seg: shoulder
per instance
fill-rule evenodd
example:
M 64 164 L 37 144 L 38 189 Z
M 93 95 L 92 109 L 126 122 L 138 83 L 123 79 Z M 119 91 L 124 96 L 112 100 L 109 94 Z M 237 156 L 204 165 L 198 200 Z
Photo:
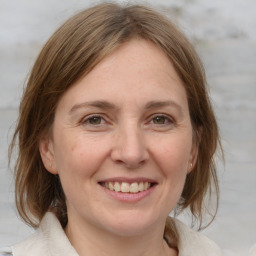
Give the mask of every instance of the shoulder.
M 249 255 L 250 256 L 256 256 L 256 243 L 255 243 L 250 250 Z
M 4 248 L 0 248 L 0 256 L 7 256 L 10 255 L 8 256 L 14 255 L 12 253 L 12 249 L 9 247 L 2 247 Z
M 218 247 L 216 243 L 208 238 L 204 235 L 190 228 L 180 221 L 174 218 L 174 222 L 177 230 L 178 236 L 178 243 L 179 255 L 181 256 L 185 255 L 198 256 L 219 256 L 223 255 L 220 248 Z
M 37 256 L 44 255 L 49 255 L 48 250 L 48 246 L 47 242 L 48 240 L 44 233 L 43 226 L 40 224 L 39 228 L 35 230 L 34 234 L 33 234 L 24 240 L 12 246 L 12 251 L 14 256 L 26 256 L 39 255 Z M 48 222 L 48 217 L 46 221 L 45 219 L 44 222 L 47 226 Z
M 39 227 L 34 234 L 25 240 L 20 243 L 13 246 L 12 251 L 14 256 L 33 256 L 35 255 L 40 256 L 57 255 L 74 256 L 78 256 L 78 255 L 72 246 L 67 238 L 63 229 L 56 216 L 52 213 L 48 211 L 44 217 L 41 222 Z

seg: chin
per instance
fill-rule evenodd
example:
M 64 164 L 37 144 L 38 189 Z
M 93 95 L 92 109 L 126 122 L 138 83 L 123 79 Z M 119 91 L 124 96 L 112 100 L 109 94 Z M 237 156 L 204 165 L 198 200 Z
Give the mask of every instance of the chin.
M 139 214 L 138 215 L 134 213 L 127 213 L 115 217 L 112 223 L 109 227 L 110 231 L 116 235 L 125 237 L 138 236 L 143 234 L 156 227 L 156 224 L 159 228 L 160 222 L 161 221 L 157 221 L 157 219 L 155 216 L 154 218 L 147 216 Z M 162 221 L 165 223 L 165 220 Z

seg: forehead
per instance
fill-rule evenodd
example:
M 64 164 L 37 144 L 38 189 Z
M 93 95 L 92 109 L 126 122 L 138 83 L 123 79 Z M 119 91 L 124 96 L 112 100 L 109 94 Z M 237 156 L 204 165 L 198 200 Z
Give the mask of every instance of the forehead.
M 108 100 L 123 103 L 124 99 L 132 103 L 146 101 L 158 101 L 156 100 L 167 101 L 174 98 L 183 104 L 186 103 L 186 93 L 182 82 L 174 68 L 172 63 L 162 50 L 151 42 L 141 39 L 134 39 L 123 44 L 102 60 L 91 72 L 87 74 L 74 84 L 64 95 L 63 99 L 80 101 L 103 100 Z

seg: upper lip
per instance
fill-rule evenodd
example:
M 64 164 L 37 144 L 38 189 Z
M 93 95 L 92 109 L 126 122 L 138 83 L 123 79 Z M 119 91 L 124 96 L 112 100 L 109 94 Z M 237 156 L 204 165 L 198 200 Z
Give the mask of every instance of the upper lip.
M 128 177 L 110 177 L 112 178 L 108 178 L 100 180 L 99 183 L 110 182 L 124 182 L 131 183 L 138 182 L 142 182 L 157 183 L 157 181 L 153 179 L 144 177 L 136 177 L 132 178 Z

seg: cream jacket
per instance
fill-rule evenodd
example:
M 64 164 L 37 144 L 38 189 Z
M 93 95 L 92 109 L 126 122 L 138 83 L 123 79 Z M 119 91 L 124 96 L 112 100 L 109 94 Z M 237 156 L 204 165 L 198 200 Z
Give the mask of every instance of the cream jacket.
M 256 242 L 250 250 L 249 255 L 250 256 L 256 256 Z
M 70 243 L 61 226 L 58 220 L 53 213 L 48 212 L 43 219 L 40 226 L 34 234 L 30 237 L 24 241 L 16 245 L 11 248 L 12 254 L 15 256 L 79 256 L 75 250 Z M 175 220 L 175 224 L 180 237 L 180 241 L 178 245 L 179 252 L 179 256 L 218 256 L 222 255 L 221 251 L 217 245 L 212 241 L 203 235 L 189 228 L 178 220 Z

